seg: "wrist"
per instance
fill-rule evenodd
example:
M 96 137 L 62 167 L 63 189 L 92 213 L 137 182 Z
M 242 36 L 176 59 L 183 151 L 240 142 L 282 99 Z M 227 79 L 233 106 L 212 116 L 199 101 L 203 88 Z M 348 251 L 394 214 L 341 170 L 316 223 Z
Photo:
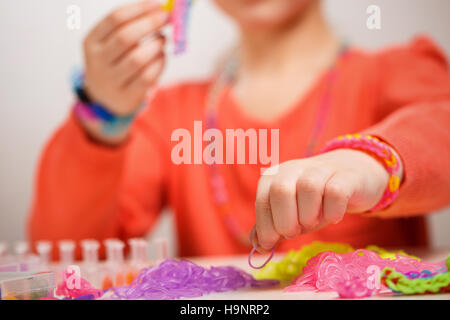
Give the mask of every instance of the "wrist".
M 92 101 L 84 85 L 84 77 L 81 73 L 73 76 L 73 88 L 78 100 L 74 108 L 74 112 L 82 126 L 89 136 L 92 139 L 103 144 L 110 145 L 118 145 L 124 142 L 128 137 L 131 125 L 138 112 L 123 116 L 115 114 L 101 104 Z
M 114 134 L 105 134 L 105 130 L 102 124 L 91 121 L 83 121 L 83 119 L 75 113 L 75 117 L 78 122 L 85 133 L 92 142 L 107 146 L 113 147 L 117 147 L 123 144 L 127 141 L 130 134 L 130 128 L 121 131 Z
M 82 125 L 82 126 L 90 135 L 93 139 L 109 144 L 115 144 L 123 142 L 128 135 L 132 122 L 135 118 L 135 114 L 125 117 L 115 116 L 99 105 L 87 104 L 79 101 L 75 104 L 74 111 L 76 116 Z
M 349 135 L 341 136 L 330 141 L 322 152 L 328 152 L 340 149 L 350 149 L 360 151 L 376 160 L 380 166 L 376 166 L 375 161 L 372 162 L 374 170 L 374 172 L 380 172 L 381 167 L 385 169 L 384 173 L 388 173 L 389 177 L 385 188 L 380 200 L 373 208 L 369 210 L 371 212 L 385 209 L 393 203 L 397 197 L 399 192 L 399 188 L 403 178 L 403 166 L 400 158 L 396 151 L 389 145 L 372 136 L 366 135 L 355 134 L 353 135 Z M 380 181 L 384 180 L 383 184 L 386 184 L 386 179 L 381 179 Z

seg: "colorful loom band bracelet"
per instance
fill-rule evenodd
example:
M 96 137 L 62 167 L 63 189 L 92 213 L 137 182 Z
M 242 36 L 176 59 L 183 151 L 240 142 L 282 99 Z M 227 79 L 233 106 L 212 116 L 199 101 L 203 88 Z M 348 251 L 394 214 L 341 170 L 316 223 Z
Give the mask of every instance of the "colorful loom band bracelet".
M 369 212 L 377 211 L 384 209 L 394 202 L 399 193 L 400 181 L 398 174 L 400 167 L 400 161 L 392 150 L 391 147 L 377 138 L 369 135 L 353 134 L 346 134 L 348 135 L 340 136 L 328 142 L 322 153 L 332 151 L 338 149 L 347 148 L 364 151 L 375 157 L 379 160 L 390 175 L 387 188 L 385 190 L 381 199 Z
M 125 116 L 118 116 L 114 114 L 101 105 L 92 101 L 89 97 L 84 88 L 84 77 L 82 73 L 78 72 L 73 75 L 72 79 L 73 89 L 78 99 L 78 100 L 74 108 L 75 113 L 80 121 L 87 123 L 94 123 L 97 125 L 101 126 L 102 133 L 107 136 L 117 136 L 129 127 L 136 116 L 138 112 Z
M 407 275 L 396 271 L 392 268 L 385 268 L 381 275 L 381 282 L 394 292 L 408 295 L 417 294 L 450 293 L 450 254 L 446 261 L 446 268 L 437 272 L 431 272 L 428 270 L 423 270 L 422 272 L 418 272 L 416 276 Z M 420 276 L 426 273 L 426 272 L 430 274 L 427 276 Z

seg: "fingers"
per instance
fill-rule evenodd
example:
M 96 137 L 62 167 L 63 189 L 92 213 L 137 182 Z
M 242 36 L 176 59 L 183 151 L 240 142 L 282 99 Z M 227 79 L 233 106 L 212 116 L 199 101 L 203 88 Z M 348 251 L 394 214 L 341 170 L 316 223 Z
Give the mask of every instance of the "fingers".
M 168 14 L 164 11 L 158 11 L 158 12 L 143 16 L 121 27 L 112 34 L 107 40 L 103 49 L 105 53 L 105 59 L 110 63 L 115 64 L 124 54 L 137 45 L 144 38 L 156 32 L 168 22 Z
M 295 176 L 291 175 L 289 176 L 279 175 L 272 183 L 270 187 L 269 200 L 275 229 L 277 233 L 285 238 L 292 238 L 300 234 L 301 230 L 299 223 L 296 194 L 296 184 L 297 180 Z
M 255 226 L 257 241 L 259 247 L 265 250 L 270 250 L 276 244 L 280 237 L 275 229 L 273 220 L 272 215 L 270 202 L 269 195 L 271 183 L 271 177 L 264 176 L 260 178 L 258 183 L 257 194 L 255 203 L 256 221 L 256 228 Z
M 361 170 L 356 170 L 351 166 L 344 168 L 337 165 L 331 165 L 320 161 L 299 160 L 283 163 L 276 175 L 261 177 L 258 184 L 257 195 L 255 206 L 256 210 L 256 224 L 250 236 L 253 244 L 257 243 L 262 248 L 267 251 L 274 247 L 279 240 L 285 238 L 291 238 L 301 234 L 315 231 L 331 223 L 337 223 L 342 220 L 346 212 L 356 205 L 360 206 L 367 201 L 361 194 L 366 188 L 364 183 L 367 179 L 361 174 Z
M 343 149 L 325 153 L 306 159 L 291 160 L 281 164 L 274 175 L 262 176 L 259 182 L 256 203 L 256 216 L 255 235 L 251 233 L 252 241 L 257 241 L 266 249 L 271 249 L 279 239 L 316 231 L 332 223 L 337 223 L 341 221 L 346 213 L 358 213 L 365 212 L 372 207 L 380 199 L 380 194 L 386 186 L 386 173 L 378 162 L 365 153 L 352 150 Z
M 142 70 L 151 63 L 157 58 L 161 56 L 163 53 L 165 42 L 165 38 L 161 35 L 160 35 L 154 39 L 150 39 L 142 43 L 135 48 L 125 57 L 121 60 L 115 68 L 114 73 L 117 79 L 124 87 L 133 82 Z
M 346 213 L 349 202 L 355 192 L 357 184 L 357 177 L 349 172 L 342 171 L 338 171 L 329 179 L 324 188 L 323 205 L 323 218 L 326 223 L 337 223 L 341 221 Z
M 253 247 L 257 247 L 259 246 L 256 231 L 256 226 L 253 226 L 249 234 L 249 239 L 252 246 Z
M 322 207 L 322 201 L 324 188 L 333 171 L 326 168 L 315 168 L 313 169 L 305 170 L 297 181 L 296 189 L 297 191 L 297 205 L 300 225 L 305 229 L 311 229 L 317 226 L 320 222 Z
M 160 7 L 160 2 L 156 1 L 143 1 L 123 6 L 111 12 L 108 16 L 95 26 L 88 36 L 89 41 L 95 41 L 100 42 L 105 40 L 117 29 L 124 24 L 138 17 L 146 14 Z
M 263 254 L 268 252 L 272 250 L 273 246 L 274 247 L 280 242 L 281 238 L 279 238 L 277 242 L 269 249 L 264 249 L 260 244 L 258 238 L 256 228 L 256 224 L 251 230 L 249 235 L 249 239 L 252 246 L 252 247 L 256 248 L 259 253 Z
M 162 54 L 153 60 L 148 66 L 141 70 L 133 80 L 123 89 L 132 93 L 145 92 L 153 86 L 154 86 L 158 79 L 161 73 L 163 72 L 165 63 L 165 58 Z M 144 97 L 140 97 L 143 99 Z

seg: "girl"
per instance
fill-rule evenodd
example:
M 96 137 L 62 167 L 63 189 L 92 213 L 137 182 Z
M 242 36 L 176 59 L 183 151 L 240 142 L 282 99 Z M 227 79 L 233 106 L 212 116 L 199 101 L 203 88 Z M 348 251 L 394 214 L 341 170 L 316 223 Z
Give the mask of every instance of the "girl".
M 347 242 L 356 247 L 374 244 L 385 246 L 427 245 L 428 241 L 424 213 L 450 204 L 450 131 L 450 78 L 444 54 L 428 38 L 420 37 L 408 44 L 373 53 L 346 47 L 324 20 L 320 0 L 216 0 L 216 4 L 237 22 L 241 33 L 239 45 L 219 74 L 204 82 L 191 82 L 156 90 L 158 78 L 164 69 L 165 55 L 165 39 L 158 31 L 168 23 L 169 17 L 157 1 L 145 1 L 125 6 L 114 11 L 96 25 L 84 40 L 85 78 L 77 89 L 79 100 L 69 118 L 54 135 L 46 147 L 39 166 L 34 203 L 29 224 L 29 234 L 33 241 L 41 239 L 127 238 L 144 236 L 154 225 L 162 208 L 169 205 L 175 213 L 180 256 L 239 254 L 248 252 L 252 245 L 263 251 L 273 248 L 284 251 L 315 240 Z M 228 129 L 279 129 L 279 165 L 261 177 L 261 163 L 232 165 L 176 164 L 171 160 L 173 131 L 182 128 L 193 134 L 193 121 L 202 121 L 205 128 Z M 152 94 L 147 107 L 135 119 L 134 114 L 150 90 Z M 336 138 L 349 132 L 357 135 Z

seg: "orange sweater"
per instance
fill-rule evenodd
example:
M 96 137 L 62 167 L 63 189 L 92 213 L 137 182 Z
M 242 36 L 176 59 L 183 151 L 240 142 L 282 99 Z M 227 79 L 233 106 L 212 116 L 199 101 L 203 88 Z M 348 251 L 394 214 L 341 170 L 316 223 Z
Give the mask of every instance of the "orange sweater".
M 171 149 L 176 143 L 171 141 L 171 132 L 177 128 L 185 128 L 192 133 L 194 120 L 204 120 L 205 98 L 211 82 L 183 84 L 160 90 L 134 124 L 130 139 L 125 145 L 115 148 L 104 147 L 89 140 L 73 114 L 53 136 L 43 152 L 36 181 L 36 191 L 29 221 L 29 234 L 32 241 L 43 239 L 51 240 L 119 237 L 123 239 L 145 235 L 155 223 L 163 207 L 170 206 L 175 215 L 179 254 L 183 256 L 236 254 L 248 253 L 249 249 L 242 245 L 231 236 L 218 213 L 209 184 L 209 171 L 207 165 L 174 165 L 170 159 Z M 369 217 L 358 215 L 347 215 L 341 223 L 327 227 L 317 232 L 282 242 L 277 250 L 284 251 L 315 240 L 347 242 L 357 247 L 369 244 L 402 246 L 427 244 L 427 238 L 424 213 L 450 204 L 450 78 L 445 56 L 428 38 L 421 37 L 404 46 L 398 46 L 375 54 L 353 49 L 338 62 L 337 69 L 337 81 L 331 92 L 332 106 L 316 151 L 320 150 L 328 140 L 345 133 L 365 132 L 380 137 L 395 148 L 403 160 L 405 175 L 399 198 L 386 210 L 374 213 Z M 280 128 L 280 162 L 301 157 L 307 145 L 309 136 L 326 82 L 323 77 L 289 113 L 269 123 L 263 123 L 243 114 L 231 95 L 226 96 L 219 109 L 219 128 Z M 220 169 L 225 180 L 237 222 L 248 231 L 255 224 L 254 203 L 260 167 L 256 165 L 223 165 Z

